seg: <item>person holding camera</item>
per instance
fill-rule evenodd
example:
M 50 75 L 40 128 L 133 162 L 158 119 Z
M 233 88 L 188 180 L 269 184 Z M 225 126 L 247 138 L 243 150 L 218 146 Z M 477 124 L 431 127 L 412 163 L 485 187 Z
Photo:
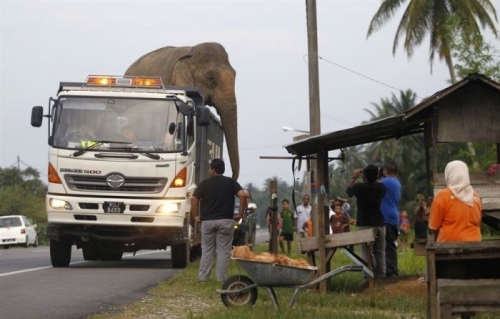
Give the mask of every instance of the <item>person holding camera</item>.
M 370 228 L 374 228 L 375 232 L 375 241 L 373 245 L 373 251 L 370 251 L 368 244 L 362 244 L 361 249 L 361 257 L 366 260 L 369 253 L 373 255 L 374 265 L 374 274 L 376 278 L 385 277 L 386 273 L 385 250 L 385 221 L 381 209 L 381 204 L 386 192 L 386 187 L 378 181 L 378 168 L 374 165 L 368 165 L 363 169 L 355 169 L 351 178 L 347 186 L 346 192 L 349 197 L 355 196 L 357 201 L 357 225 L 359 230 Z M 363 182 L 356 182 L 360 176 L 363 176 Z

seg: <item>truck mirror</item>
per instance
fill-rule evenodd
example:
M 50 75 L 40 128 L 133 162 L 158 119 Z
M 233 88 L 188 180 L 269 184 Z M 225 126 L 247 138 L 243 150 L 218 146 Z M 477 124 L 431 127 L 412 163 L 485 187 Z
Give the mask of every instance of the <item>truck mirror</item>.
M 35 106 L 32 108 L 31 121 L 31 125 L 34 127 L 40 127 L 42 123 L 43 119 L 43 107 L 41 106 Z
M 210 123 L 210 111 L 207 107 L 203 106 L 198 106 L 196 107 L 197 125 L 200 126 L 208 126 Z
M 188 116 L 192 114 L 192 108 L 187 104 L 181 101 L 175 101 L 176 107 L 177 105 L 177 110 L 181 113 L 186 116 Z

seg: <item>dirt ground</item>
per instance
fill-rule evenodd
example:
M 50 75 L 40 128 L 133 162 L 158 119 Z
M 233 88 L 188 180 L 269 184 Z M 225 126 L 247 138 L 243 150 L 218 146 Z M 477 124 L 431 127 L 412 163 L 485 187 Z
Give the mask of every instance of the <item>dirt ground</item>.
M 390 295 L 399 296 L 404 295 L 410 298 L 418 298 L 424 300 L 427 298 L 427 287 L 426 283 L 423 278 L 413 277 L 399 277 L 401 278 L 387 279 L 381 280 L 376 283 L 378 293 L 382 293 L 385 295 Z M 369 293 L 369 290 L 366 290 L 362 293 Z

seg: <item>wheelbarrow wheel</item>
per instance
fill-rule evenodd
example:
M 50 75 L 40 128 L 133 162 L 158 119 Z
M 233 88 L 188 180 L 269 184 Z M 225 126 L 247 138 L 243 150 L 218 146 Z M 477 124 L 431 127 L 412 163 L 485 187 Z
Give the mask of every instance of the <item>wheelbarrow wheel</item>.
M 251 285 L 254 285 L 254 282 L 249 278 L 245 276 L 237 275 L 229 278 L 223 283 L 222 290 L 236 291 L 233 293 L 227 293 L 221 294 L 222 301 L 226 307 L 240 306 L 249 305 L 254 305 L 257 299 L 258 295 L 258 291 L 256 287 L 250 289 L 243 292 L 237 292 L 246 288 Z

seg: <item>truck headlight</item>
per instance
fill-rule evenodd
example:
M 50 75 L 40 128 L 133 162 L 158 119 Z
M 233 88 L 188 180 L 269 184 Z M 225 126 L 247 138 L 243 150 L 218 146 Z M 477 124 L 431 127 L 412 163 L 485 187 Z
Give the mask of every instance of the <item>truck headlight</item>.
M 163 204 L 158 207 L 156 211 L 156 213 L 162 214 L 165 213 L 179 213 L 181 207 L 180 203 L 172 203 L 168 204 Z
M 68 202 L 63 200 L 57 199 L 50 199 L 49 202 L 49 204 L 52 209 L 59 210 L 73 210 L 72 205 Z

